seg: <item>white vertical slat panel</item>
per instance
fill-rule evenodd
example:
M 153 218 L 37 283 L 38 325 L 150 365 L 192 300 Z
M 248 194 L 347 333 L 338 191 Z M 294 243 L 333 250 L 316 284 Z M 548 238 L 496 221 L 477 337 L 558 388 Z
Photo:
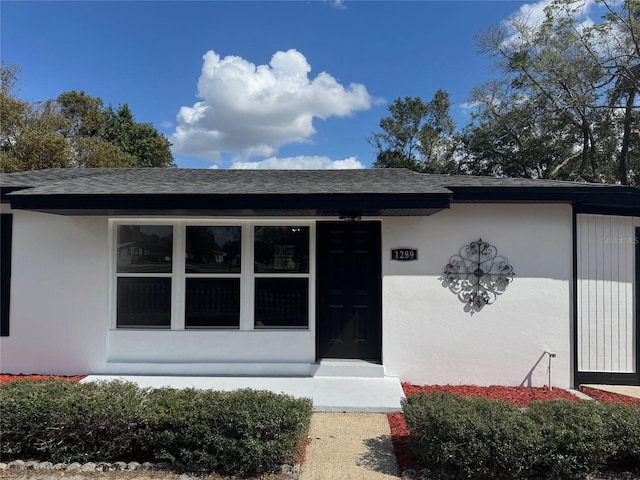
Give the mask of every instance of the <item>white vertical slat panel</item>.
M 620 326 L 620 294 L 621 288 L 618 288 L 620 276 L 619 265 L 619 257 L 624 250 L 610 244 L 609 280 L 610 294 L 609 302 L 610 308 L 610 337 L 611 339 L 609 353 L 610 369 L 613 371 L 620 371 L 626 369 L 625 363 L 621 357 Z M 620 217 L 610 217 L 610 222 L 611 232 L 620 232 L 620 228 L 624 229 L 624 219 Z
M 591 250 L 595 264 L 594 273 L 595 277 L 594 281 L 596 290 L 592 293 L 595 307 L 591 315 L 592 322 L 595 326 L 595 356 L 592 361 L 599 370 L 606 371 L 604 364 L 604 307 L 604 267 L 604 232 L 604 217 L 597 215 L 594 218 L 593 242 Z
M 602 295 L 601 314 L 598 321 L 602 334 L 600 345 L 601 345 L 601 357 L 598 363 L 604 366 L 603 371 L 617 371 L 612 368 L 611 359 L 612 344 L 611 331 L 611 326 L 614 320 L 611 315 L 611 300 L 612 293 L 611 264 L 612 248 L 611 243 L 603 242 L 602 256 L 601 261 Z M 602 241 L 606 238 L 612 238 L 611 216 L 602 216 Z
M 578 359 L 578 370 L 582 371 L 588 368 L 589 355 L 588 342 L 588 315 L 583 314 L 585 310 L 584 302 L 587 297 L 588 286 L 583 272 L 588 256 L 588 252 L 586 242 L 584 241 L 586 225 L 586 221 L 576 221 L 576 239 L 577 277 L 576 285 L 577 309 L 577 329 L 576 333 L 577 337 Z
M 640 217 L 607 216 L 601 215 L 577 215 L 577 283 L 578 367 L 580 371 L 587 371 L 634 373 L 636 349 L 635 342 L 634 295 L 635 228 L 640 226 Z
M 622 281 L 621 286 L 620 296 L 622 308 L 621 317 L 621 323 L 623 330 L 621 337 L 622 346 L 621 351 L 624 361 L 624 371 L 634 371 L 637 364 L 636 359 L 636 355 L 640 353 L 635 343 L 636 336 L 635 334 L 636 330 L 640 325 L 640 319 L 634 320 L 634 305 L 635 257 L 636 247 L 632 241 L 623 251 L 621 270 L 621 277 Z M 636 218 L 626 218 L 624 225 L 625 238 L 633 239 L 635 235 L 635 227 L 640 226 L 640 219 Z
M 598 304 L 599 297 L 598 293 L 598 261 L 597 234 L 599 225 L 598 222 L 598 217 L 590 216 L 588 224 L 588 237 L 587 239 L 589 256 L 587 266 L 587 279 L 588 283 L 587 302 L 588 308 L 587 313 L 589 320 L 589 330 L 588 334 L 589 350 L 589 370 L 597 370 L 598 348 Z

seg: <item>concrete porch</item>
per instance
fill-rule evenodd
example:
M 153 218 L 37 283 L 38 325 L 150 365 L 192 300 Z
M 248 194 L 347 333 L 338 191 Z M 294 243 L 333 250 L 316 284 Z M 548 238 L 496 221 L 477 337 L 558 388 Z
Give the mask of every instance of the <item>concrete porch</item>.
M 400 401 L 404 396 L 399 380 L 395 377 L 314 376 L 302 377 L 256 377 L 234 376 L 159 376 L 137 375 L 89 375 L 82 382 L 108 381 L 116 379 L 135 383 L 141 387 L 158 388 L 163 387 L 209 389 L 228 391 L 249 388 L 287 394 L 297 398 L 305 397 L 312 398 L 315 412 L 361 412 L 380 413 L 397 412 L 401 410 Z

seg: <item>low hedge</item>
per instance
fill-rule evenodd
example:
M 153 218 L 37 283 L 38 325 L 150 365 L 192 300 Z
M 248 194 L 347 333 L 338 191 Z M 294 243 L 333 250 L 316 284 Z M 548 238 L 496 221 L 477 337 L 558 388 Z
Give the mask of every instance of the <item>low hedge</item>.
M 298 399 L 285 395 L 247 389 L 230 392 L 188 389 L 141 389 L 134 384 L 119 381 L 99 383 L 72 383 L 60 380 L 35 381 L 21 380 L 0 385 L 0 454 L 3 460 L 33 459 L 57 462 L 113 461 L 168 462 L 186 469 L 232 475 L 250 476 L 275 471 L 283 463 L 293 463 L 308 428 L 312 410 L 311 399 Z
M 430 469 L 444 471 L 459 478 L 490 479 L 537 478 L 564 478 L 578 474 L 597 471 L 613 459 L 640 462 L 640 407 L 603 404 L 591 401 L 575 402 L 560 400 L 534 402 L 524 409 L 480 398 L 464 398 L 449 394 L 436 393 L 415 395 L 402 402 L 405 419 L 410 431 L 410 448 L 417 462 Z

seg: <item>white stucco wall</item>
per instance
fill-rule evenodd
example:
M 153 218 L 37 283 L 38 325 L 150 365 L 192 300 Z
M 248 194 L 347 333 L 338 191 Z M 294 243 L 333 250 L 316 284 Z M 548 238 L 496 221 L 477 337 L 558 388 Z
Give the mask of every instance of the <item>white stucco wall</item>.
M 62 216 L 11 210 L 3 205 L 2 213 L 13 213 L 13 233 L 10 332 L 9 337 L 0 337 L 0 371 L 7 373 L 85 374 L 89 373 L 176 374 L 308 375 L 315 358 L 315 317 L 311 314 L 309 329 L 301 330 L 139 330 L 115 329 L 112 314 L 113 305 L 109 297 L 113 243 L 109 238 L 109 220 L 105 217 Z M 311 313 L 315 304 L 312 299 L 310 305 Z M 312 242 L 312 253 L 316 245 Z
M 548 359 L 542 355 L 548 350 L 558 354 L 553 361 L 553 386 L 568 387 L 571 383 L 571 302 L 570 281 L 572 273 L 571 207 L 564 205 L 455 205 L 430 217 L 389 217 L 382 219 L 383 266 L 383 361 L 387 375 L 422 384 L 547 384 Z M 301 331 L 115 330 L 109 311 L 110 258 L 109 221 L 103 217 L 69 217 L 14 210 L 13 262 L 10 336 L 0 338 L 0 371 L 14 373 L 84 374 L 89 373 L 307 375 L 315 358 L 315 326 L 313 294 L 310 306 L 310 329 Z M 445 265 L 460 247 L 481 237 L 497 247 L 499 254 L 507 256 L 517 275 L 504 296 L 474 315 L 462 311 L 464 306 L 439 280 Z M 390 261 L 390 248 L 409 247 L 420 249 L 418 262 Z M 316 247 L 312 237 L 310 248 L 313 256 Z
M 105 345 L 108 299 L 108 265 L 107 220 L 99 217 L 69 217 L 19 211 L 13 211 L 13 222 L 10 335 L 0 338 L 0 371 L 7 373 L 33 373 L 84 374 L 100 368 L 105 357 Z
M 493 384 L 542 386 L 548 384 L 548 358 L 543 352 L 550 351 L 557 355 L 552 361 L 552 385 L 562 387 L 571 386 L 571 297 L 572 257 L 571 207 L 567 205 L 480 205 L 454 204 L 450 209 L 425 218 L 386 218 L 383 224 L 383 360 L 387 374 L 400 376 L 401 380 L 422 384 Z M 480 238 L 497 247 L 498 254 L 506 256 L 517 274 L 506 292 L 491 305 L 472 315 L 463 311 L 464 304 L 441 283 L 442 273 L 451 256 L 458 253 L 460 248 Z M 417 247 L 419 259 L 413 262 L 390 261 L 390 249 L 398 247 Z

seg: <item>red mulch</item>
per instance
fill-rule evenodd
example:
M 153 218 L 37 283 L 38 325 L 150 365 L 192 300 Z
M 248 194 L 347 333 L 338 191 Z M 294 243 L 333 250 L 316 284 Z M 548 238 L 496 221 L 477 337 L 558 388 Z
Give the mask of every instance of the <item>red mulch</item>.
M 523 407 L 536 400 L 566 399 L 572 401 L 576 401 L 580 400 L 576 396 L 565 390 L 555 388 L 551 390 L 542 387 L 488 386 L 490 387 L 464 385 L 460 386 L 444 385 L 440 385 L 418 386 L 403 382 L 402 386 L 406 396 L 422 393 L 444 392 L 464 397 L 480 397 L 492 400 L 500 400 L 518 407 Z
M 308 446 L 311 442 L 311 438 L 308 434 L 308 430 L 307 433 L 304 437 L 298 453 L 294 458 L 294 461 L 302 466 L 304 463 L 306 459 L 306 451 Z
M 629 405 L 631 406 L 640 405 L 640 399 L 618 394 L 581 386 L 579 390 L 582 392 L 599 401 L 609 403 L 617 403 Z
M 423 468 L 413 460 L 409 447 L 409 431 L 402 413 L 391 413 L 386 415 L 390 426 L 392 442 L 398 465 L 401 472 L 407 469 L 420 470 Z
M 422 393 L 444 392 L 466 397 L 481 397 L 493 400 L 500 400 L 519 407 L 525 406 L 531 402 L 537 400 L 564 399 L 575 401 L 580 401 L 577 397 L 562 389 L 556 389 L 548 390 L 548 388 L 496 386 L 485 387 L 464 385 L 462 386 L 440 385 L 418 386 L 403 382 L 402 386 L 406 396 Z M 420 470 L 422 467 L 414 461 L 409 450 L 409 430 L 401 413 L 387 414 L 390 427 L 393 446 L 400 471 L 407 469 Z
M 0 384 L 9 382 L 19 380 L 27 379 L 36 381 L 49 379 L 53 378 L 77 382 L 81 380 L 86 377 L 84 375 L 78 376 L 61 376 L 51 375 L 21 374 L 17 375 L 5 374 L 0 374 Z

